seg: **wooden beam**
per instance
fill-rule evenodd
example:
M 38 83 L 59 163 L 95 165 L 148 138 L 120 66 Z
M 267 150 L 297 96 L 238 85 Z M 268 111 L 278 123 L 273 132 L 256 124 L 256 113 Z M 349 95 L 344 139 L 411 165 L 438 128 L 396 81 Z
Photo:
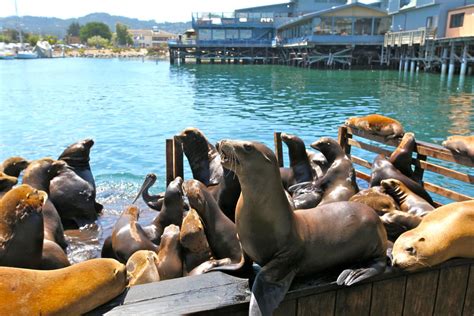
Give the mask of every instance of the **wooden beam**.
M 174 175 L 174 171 L 173 162 L 174 161 L 173 156 L 173 139 L 166 139 L 166 147 L 165 151 L 166 155 L 166 185 L 168 186 L 170 182 L 174 180 L 173 175 Z
M 338 130 L 338 140 L 339 144 L 345 153 L 346 155 L 350 156 L 351 151 L 350 138 L 352 137 L 351 134 L 348 133 L 348 128 L 345 126 L 340 126 Z
M 281 132 L 274 132 L 274 139 L 275 153 L 279 167 L 283 167 L 284 165 L 283 152 L 282 147 Z
M 174 136 L 173 141 L 173 181 L 176 177 L 180 176 L 178 177 L 184 178 L 183 161 L 183 151 L 181 143 L 178 140 L 176 136 Z

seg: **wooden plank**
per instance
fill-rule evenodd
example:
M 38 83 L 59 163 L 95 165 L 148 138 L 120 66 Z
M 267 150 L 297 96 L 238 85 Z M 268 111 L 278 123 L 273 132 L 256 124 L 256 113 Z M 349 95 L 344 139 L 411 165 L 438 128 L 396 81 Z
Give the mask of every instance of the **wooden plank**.
M 336 298 L 335 315 L 369 315 L 370 309 L 370 303 L 372 288 L 372 284 L 369 283 L 351 287 L 343 288 L 337 291 Z
M 403 315 L 432 315 L 434 308 L 437 289 L 438 282 L 439 270 L 432 271 L 428 271 L 410 275 L 407 276 Z
M 434 315 L 444 316 L 445 315 L 462 315 L 469 273 L 470 266 L 461 266 L 457 267 L 453 267 L 440 270 L 440 273 Z
M 469 174 L 462 173 L 448 168 L 431 163 L 430 162 L 420 161 L 420 167 L 425 170 L 427 170 L 458 180 L 472 184 L 474 184 L 474 176 Z
M 330 292 L 314 295 L 309 296 L 298 299 L 297 316 L 321 316 L 332 315 L 334 314 L 336 295 L 336 291 L 330 291 Z
M 434 158 L 457 163 L 465 165 L 465 166 L 474 167 L 474 161 L 469 158 L 465 156 L 453 153 L 447 149 L 438 145 L 432 144 L 425 142 L 421 141 L 417 141 L 417 152 L 424 155 L 430 156 Z
M 394 146 L 392 147 L 397 147 L 402 139 L 393 139 L 385 140 L 385 137 L 373 134 L 353 127 L 347 127 L 347 130 L 349 134 L 361 137 L 387 145 Z
M 373 283 L 372 294 L 372 300 L 370 314 L 373 315 L 378 315 L 391 316 L 402 315 L 404 303 L 405 290 L 406 284 L 406 276 L 402 276 L 397 278 L 376 282 Z
M 274 132 L 274 139 L 275 153 L 279 167 L 283 167 L 284 165 L 283 153 L 281 136 L 281 132 Z
M 182 144 L 178 141 L 176 136 L 174 136 L 173 141 L 173 180 L 178 176 L 184 179 L 183 154 Z
M 456 192 L 439 186 L 428 182 L 424 182 L 424 188 L 429 191 L 446 197 L 452 200 L 459 201 L 463 201 L 470 200 L 474 199 L 474 197 L 462 194 Z
M 291 300 L 282 302 L 278 308 L 274 311 L 273 315 L 276 316 L 281 316 L 296 315 L 296 310 L 297 300 L 295 299 Z
M 392 152 L 388 150 L 372 145 L 359 141 L 351 139 L 348 141 L 350 145 L 356 147 L 375 153 L 379 154 L 383 154 L 388 157 L 392 154 Z
M 464 302 L 463 315 L 474 315 L 474 265 L 473 263 L 470 267 L 469 275 L 468 280 Z
M 166 139 L 166 151 L 165 149 L 166 157 L 166 185 L 168 186 L 169 183 L 174 180 L 173 175 L 173 148 L 173 139 Z
M 347 127 L 345 126 L 340 126 L 338 130 L 338 140 L 339 144 L 344 151 L 346 155 L 350 156 L 351 151 L 351 147 L 349 144 L 350 141 L 352 137 L 349 133 L 348 135 Z
M 363 172 L 356 170 L 356 177 L 357 177 L 368 182 L 370 182 L 371 176 Z
M 352 162 L 367 168 L 370 169 L 372 168 L 372 163 L 368 162 L 368 161 L 363 159 L 356 156 L 352 156 L 351 159 Z

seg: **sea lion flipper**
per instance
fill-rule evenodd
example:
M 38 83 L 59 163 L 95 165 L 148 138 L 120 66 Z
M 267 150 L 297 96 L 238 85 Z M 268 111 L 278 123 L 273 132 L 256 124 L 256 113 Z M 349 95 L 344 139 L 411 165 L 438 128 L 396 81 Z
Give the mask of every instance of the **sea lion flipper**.
M 283 269 L 277 267 L 276 265 L 274 269 L 270 267 L 265 266 L 257 275 L 252 287 L 252 292 L 249 309 L 249 315 L 272 315 L 274 311 L 279 305 L 284 298 L 296 274 L 296 269 L 289 270 L 291 271 L 279 279 L 278 276 Z
M 361 281 L 381 273 L 385 270 L 386 266 L 386 256 L 375 260 L 373 264 L 366 268 L 351 269 L 347 269 L 341 272 L 337 280 L 337 285 L 344 285 L 349 286 L 353 284 Z

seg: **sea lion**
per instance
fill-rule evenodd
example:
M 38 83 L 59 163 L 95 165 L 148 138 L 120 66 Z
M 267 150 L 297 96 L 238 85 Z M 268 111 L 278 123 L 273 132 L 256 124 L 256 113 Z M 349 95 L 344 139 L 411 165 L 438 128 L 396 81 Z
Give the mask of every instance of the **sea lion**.
M 236 226 L 220 209 L 216 201 L 204 184 L 197 180 L 186 180 L 183 185 L 183 189 L 189 201 L 190 207 L 196 210 L 202 220 L 204 226 L 207 239 L 213 254 L 217 260 L 212 262 L 212 266 L 217 266 L 225 264 L 228 269 L 235 270 L 242 268 L 244 261 L 242 249 L 237 236 Z
M 306 150 L 307 155 L 309 159 L 311 166 L 313 170 L 313 174 L 318 178 L 322 177 L 326 172 L 329 167 L 328 163 L 325 157 L 322 153 L 318 151 L 318 152 L 310 150 Z
M 64 251 L 58 244 L 53 241 L 44 238 L 41 262 L 39 269 L 46 270 L 58 269 L 70 266 L 70 263 Z
M 290 168 L 280 168 L 280 171 L 283 183 L 284 188 L 287 189 L 291 186 L 298 183 L 312 181 L 314 177 L 313 170 L 311 166 L 310 161 L 306 152 L 304 141 L 300 138 L 295 135 L 285 133 L 281 133 L 281 138 L 283 142 L 287 145 L 288 149 Z
M 91 148 L 94 144 L 94 141 L 91 139 L 84 139 L 68 146 L 61 154 L 58 159 L 66 162 L 69 167 L 79 176 L 83 179 L 91 184 L 94 188 L 96 187 L 94 178 L 91 169 L 89 162 L 90 160 L 90 152 Z
M 417 227 L 404 233 L 395 241 L 392 252 L 393 257 L 392 266 L 411 271 L 434 266 L 455 257 L 468 258 L 474 258 L 474 200 L 458 202 L 445 205 L 436 209 L 425 216 Z
M 115 255 L 112 257 L 125 264 L 129 258 L 138 250 L 145 250 L 158 251 L 158 247 L 148 239 L 148 237 L 139 223 L 138 224 L 139 211 L 138 207 L 134 205 L 129 205 L 124 210 L 114 226 L 111 237 L 103 245 L 102 253 L 111 254 Z M 112 251 L 108 248 L 111 247 Z
M 356 202 L 337 202 L 323 205 L 313 209 L 293 211 L 290 207 L 284 192 L 275 155 L 270 149 L 261 143 L 247 141 L 221 140 L 218 147 L 223 165 L 227 168 L 231 168 L 238 176 L 243 190 L 236 209 L 236 227 L 240 241 L 245 252 L 255 262 L 263 267 L 257 275 L 252 287 L 249 315 L 259 314 L 270 315 L 283 299 L 294 277 L 308 275 L 334 267 L 366 262 L 372 260 L 373 264 L 354 270 L 349 269 L 342 271 L 336 283 L 350 285 L 384 271 L 386 264 L 386 253 L 387 243 L 386 234 L 380 219 L 370 207 Z
M 170 225 L 176 225 L 180 227 L 182 223 L 184 209 L 183 192 L 182 185 L 184 180 L 180 177 L 176 177 L 168 186 L 165 192 L 161 210 L 157 216 L 154 219 L 151 224 L 143 228 L 149 239 L 154 243 L 158 245 L 165 228 Z
M 347 201 L 355 194 L 359 191 L 355 177 L 355 171 L 351 161 L 346 155 L 338 143 L 334 139 L 327 137 L 323 137 L 311 144 L 311 147 L 321 152 L 328 161 L 329 167 L 323 177 L 316 180 L 310 185 L 309 191 L 313 191 L 315 196 L 313 205 L 309 205 L 305 204 L 305 208 L 308 208 L 329 203 L 340 201 Z M 297 209 L 301 208 L 301 203 L 298 203 L 298 195 L 304 193 L 308 193 L 308 186 L 303 190 L 305 183 L 300 188 L 293 186 L 289 191 L 295 193 L 292 195 Z M 320 197 L 320 201 L 317 201 L 318 194 Z
M 86 224 L 91 223 L 97 220 L 97 215 L 101 209 L 95 201 L 95 189 L 92 184 L 86 181 L 79 176 L 71 169 L 67 165 L 64 161 L 59 160 L 52 163 L 50 170 L 51 178 L 49 189 L 50 198 L 57 210 L 60 216 L 64 227 L 69 228 L 76 228 Z
M 183 276 L 183 263 L 181 258 L 182 254 L 181 246 L 179 241 L 180 233 L 180 228 L 175 225 L 170 225 L 165 228 L 162 236 L 158 253 L 157 263 L 157 267 L 160 278 L 160 280 L 166 280 L 181 277 Z
M 10 191 L 17 183 L 18 182 L 18 178 L 13 176 L 10 176 L 0 171 L 0 198 L 2 198 L 6 192 Z
M 448 149 L 456 153 L 467 156 L 474 160 L 474 135 L 468 136 L 454 135 L 455 136 L 450 136 L 441 144 Z
M 183 220 L 180 232 L 180 242 L 183 248 L 184 260 L 184 271 L 187 273 L 191 272 L 195 267 L 206 261 L 211 260 L 212 254 L 205 232 L 204 227 L 198 214 L 195 209 L 190 209 L 190 210 Z
M 396 201 L 380 186 L 374 186 L 376 187 L 369 188 L 359 192 L 350 198 L 349 201 L 355 202 L 359 202 L 367 205 L 374 209 L 379 215 L 399 209 Z
M 42 207 L 47 199 L 47 194 L 43 191 L 37 190 L 28 185 L 23 184 L 7 192 L 0 201 L 0 265 L 5 266 L 27 268 L 38 268 L 41 262 L 44 236 L 43 229 Z
M 44 159 L 33 160 L 28 166 L 24 172 L 23 179 L 23 184 L 27 184 L 36 189 L 44 191 L 49 194 L 49 188 L 51 177 L 50 170 L 55 160 L 48 158 L 42 158 Z M 48 195 L 48 197 L 42 210 L 44 226 L 44 238 L 57 243 L 64 250 L 67 248 L 68 244 L 64 235 L 64 229 L 60 217 L 56 208 Z
M 154 210 L 161 211 L 164 199 L 164 192 L 156 195 L 151 195 L 148 190 L 153 186 L 157 179 L 156 174 L 152 173 L 147 174 L 143 183 L 137 195 L 131 204 L 134 204 L 140 196 L 141 196 L 144 201 L 147 205 L 149 207 Z
M 126 266 L 128 278 L 129 281 L 128 286 L 131 286 L 143 284 L 160 281 L 160 277 L 159 275 L 157 266 L 158 262 L 158 258 L 157 254 L 153 251 L 145 250 L 139 250 L 134 253 L 128 260 Z
M 113 259 L 93 259 L 61 269 L 46 271 L 0 267 L 0 274 L 2 278 L 0 285 L 0 310 L 6 315 L 77 315 L 84 314 L 107 302 L 124 291 L 127 284 L 126 267 Z
M 425 200 L 414 193 L 409 189 L 408 189 L 406 185 L 400 181 L 395 179 L 386 179 L 381 181 L 381 185 L 385 190 L 388 193 L 394 198 L 400 207 L 401 211 L 402 211 L 418 216 L 423 217 L 428 213 L 435 209 L 434 207 Z
M 199 129 L 190 127 L 184 130 L 174 137 L 182 144 L 183 151 L 189 162 L 193 174 L 193 178 L 205 184 L 218 203 L 219 206 L 224 213 L 228 217 L 233 221 L 234 220 L 235 206 L 240 195 L 240 184 L 235 174 L 231 171 L 223 167 L 220 162 L 220 157 L 215 147 L 209 142 L 205 136 Z
M 28 166 L 29 162 L 25 159 L 21 157 L 15 156 L 16 157 L 11 157 L 3 161 L 1 165 L 0 166 L 0 172 L 2 172 L 10 176 L 12 176 L 18 178 L 22 170 L 23 170 Z
M 382 180 L 387 179 L 395 179 L 401 181 L 409 189 L 414 193 L 422 198 L 434 206 L 435 205 L 431 197 L 421 184 L 409 178 L 403 174 L 388 161 L 383 154 L 379 154 L 375 159 L 372 166 L 371 172 L 370 187 L 376 186 L 380 186 Z
M 415 215 L 402 211 L 397 210 L 393 210 L 382 215 L 380 218 L 387 232 L 387 236 L 390 241 L 394 241 L 403 233 L 416 227 L 421 223 L 422 217 Z
M 412 164 L 412 155 L 415 149 L 416 145 L 414 134 L 410 132 L 404 134 L 402 139 L 398 146 L 392 153 L 389 158 L 389 160 L 393 165 L 396 168 L 403 174 L 408 177 L 413 179 L 413 171 L 411 166 Z
M 372 114 L 367 116 L 359 117 L 351 117 L 345 121 L 345 125 L 353 127 L 382 136 L 383 136 L 387 139 L 403 136 L 404 130 L 400 122 L 394 119 L 384 116 L 376 114 Z

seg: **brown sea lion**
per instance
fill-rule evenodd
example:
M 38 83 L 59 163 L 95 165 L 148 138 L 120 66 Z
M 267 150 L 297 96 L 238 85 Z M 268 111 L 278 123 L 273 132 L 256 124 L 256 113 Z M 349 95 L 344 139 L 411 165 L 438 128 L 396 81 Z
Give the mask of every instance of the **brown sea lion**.
M 127 285 L 131 286 L 150 283 L 160 281 L 157 264 L 158 264 L 158 255 L 154 251 L 144 250 L 139 250 L 134 253 L 128 260 L 126 266 L 129 283 Z
M 18 180 L 18 178 L 13 176 L 10 176 L 0 171 L 0 198 L 2 198 L 5 194 L 5 193 L 9 191 L 17 184 Z
M 374 186 L 376 187 L 369 188 L 359 192 L 350 198 L 349 201 L 362 203 L 367 205 L 374 209 L 379 215 L 399 209 L 399 207 L 394 199 L 380 186 Z
M 42 207 L 47 199 L 47 194 L 43 191 L 37 190 L 28 185 L 20 185 L 7 192 L 0 201 L 0 266 L 5 266 L 27 268 L 38 268 L 41 262 L 44 236 L 43 229 Z
M 131 204 L 134 204 L 138 199 L 141 196 L 143 200 L 147 205 L 149 207 L 160 212 L 162 207 L 164 199 L 164 192 L 160 193 L 156 195 L 151 195 L 148 190 L 153 186 L 157 179 L 156 174 L 152 173 L 147 174 L 143 183 L 137 195 Z
M 425 216 L 417 227 L 404 233 L 395 241 L 392 252 L 393 258 L 392 265 L 406 270 L 412 271 L 427 267 L 431 267 L 456 257 L 467 258 L 474 258 L 474 200 L 469 201 L 458 202 L 445 205 L 436 209 Z
M 435 209 L 431 204 L 411 191 L 405 184 L 398 180 L 394 179 L 386 179 L 381 181 L 381 185 L 385 190 L 389 194 L 396 200 L 402 211 L 418 216 L 423 217 L 428 213 Z
M 345 125 L 353 127 L 382 136 L 383 136 L 387 139 L 403 136 L 404 130 L 400 122 L 394 119 L 384 116 L 376 114 L 372 114 L 367 116 L 359 117 L 352 117 L 346 120 Z
M 154 219 L 151 224 L 143 228 L 150 240 L 157 245 L 160 244 L 161 237 L 166 226 L 172 225 L 181 226 L 183 218 L 184 207 L 183 196 L 183 192 L 182 185 L 184 180 L 180 177 L 176 177 L 168 186 L 165 192 L 163 199 L 162 207 L 160 212 Z
M 204 226 L 207 239 L 216 261 L 213 261 L 212 265 L 217 266 L 225 264 L 228 269 L 235 270 L 242 268 L 244 262 L 242 249 L 237 236 L 236 226 L 220 209 L 216 201 L 203 183 L 193 179 L 185 181 L 183 188 L 189 201 L 190 207 L 196 210 L 202 220 Z
M 313 174 L 318 178 L 322 177 L 326 172 L 329 167 L 328 163 L 325 157 L 322 153 L 318 151 L 318 152 L 310 150 L 306 151 L 308 157 L 310 161 L 311 166 L 313 170 Z
M 47 239 L 44 239 L 43 244 L 42 256 L 41 263 L 39 268 L 43 270 L 47 270 L 58 269 L 70 266 L 70 263 L 63 249 L 56 243 Z
M 468 156 L 469 157 L 473 160 L 474 160 L 474 135 L 469 136 L 465 136 L 455 135 L 454 136 L 450 136 L 444 141 L 443 141 L 442 145 L 448 149 L 459 154 Z
M 12 176 L 18 178 L 22 170 L 23 170 L 28 166 L 29 162 L 25 159 L 21 157 L 15 156 L 16 157 L 11 157 L 3 161 L 1 165 L 0 166 L 0 172 L 2 172 L 10 176 Z
M 157 266 L 158 272 L 161 280 L 166 280 L 181 277 L 183 276 L 183 271 L 182 250 L 181 245 L 179 240 L 180 234 L 180 228 L 175 225 L 170 225 L 165 228 L 162 236 L 158 253 Z
M 2 278 L 0 285 L 0 310 L 7 315 L 80 315 L 92 310 L 117 296 L 125 290 L 127 284 L 126 267 L 113 259 L 92 259 L 62 269 L 47 271 L 0 267 L 0 274 Z
M 58 160 L 53 163 L 50 169 L 51 179 L 49 187 L 49 195 L 51 200 L 55 206 L 61 218 L 64 227 L 69 228 L 76 228 L 86 224 L 91 223 L 97 220 L 97 215 L 101 208 L 97 206 L 95 199 L 95 189 L 92 184 L 83 179 L 79 176 L 71 169 L 67 165 L 64 161 Z
M 382 180 L 387 179 L 395 179 L 401 181 L 409 189 L 414 193 L 422 198 L 434 206 L 435 205 L 431 197 L 421 184 L 409 178 L 403 174 L 388 161 L 384 156 L 385 155 L 379 154 L 375 159 L 372 166 L 371 172 L 370 187 L 376 186 L 380 186 Z
M 303 140 L 295 135 L 285 133 L 281 133 L 281 138 L 283 142 L 287 145 L 288 149 L 290 168 L 280 168 L 280 171 L 283 183 L 284 188 L 287 189 L 291 186 L 298 183 L 312 181 L 314 177 L 313 169 L 312 168 L 306 150 L 305 145 Z
M 205 232 L 204 227 L 198 214 L 194 209 L 190 209 L 190 210 L 183 220 L 180 232 L 180 242 L 183 248 L 184 260 L 184 271 L 187 273 L 191 272 L 195 267 L 206 261 L 211 260 L 212 254 Z
M 205 184 L 213 195 L 222 211 L 233 221 L 235 212 L 235 206 L 240 194 L 240 184 L 235 174 L 230 170 L 223 168 L 220 162 L 220 157 L 214 146 L 209 142 L 205 136 L 199 129 L 190 127 L 184 130 L 175 137 L 182 144 L 183 150 L 189 162 L 193 174 L 193 178 Z
M 113 258 L 125 264 L 129 258 L 138 250 L 145 250 L 158 251 L 158 247 L 150 241 L 144 230 L 138 222 L 139 210 L 137 206 L 129 205 L 124 210 L 114 226 L 111 237 L 106 239 L 103 246 L 102 253 L 108 255 L 113 254 Z
M 392 153 L 389 158 L 389 161 L 403 174 L 408 177 L 413 179 L 413 171 L 411 166 L 412 164 L 412 155 L 415 149 L 416 145 L 415 137 L 413 133 L 408 132 L 404 134 L 402 139 L 398 146 Z
M 61 154 L 58 159 L 66 162 L 69 167 L 79 176 L 83 179 L 91 184 L 95 189 L 95 181 L 91 169 L 89 162 L 90 160 L 90 152 L 91 148 L 94 144 L 94 141 L 91 139 L 85 139 L 77 142 L 68 146 Z
M 336 202 L 306 210 L 292 210 L 285 196 L 275 155 L 270 149 L 261 143 L 245 141 L 221 140 L 218 147 L 224 167 L 231 168 L 238 176 L 243 190 L 236 209 L 236 224 L 238 235 L 245 253 L 253 260 L 263 267 L 257 275 L 252 287 L 249 315 L 259 314 L 270 315 L 283 299 L 294 277 L 307 275 L 335 267 L 363 263 L 372 260 L 372 264 L 356 270 L 346 269 L 340 275 L 336 283 L 350 285 L 384 271 L 386 264 L 386 251 L 387 243 L 386 234 L 380 219 L 370 207 L 356 202 Z
M 397 210 L 393 210 L 382 215 L 380 218 L 383 223 L 385 228 L 387 232 L 387 236 L 390 241 L 394 241 L 403 233 L 416 227 L 421 223 L 422 217 L 415 215 L 402 211 Z
M 23 184 L 27 184 L 39 190 L 44 191 L 49 194 L 49 186 L 51 178 L 50 170 L 55 160 L 48 158 L 43 158 L 31 162 L 24 172 L 23 179 Z M 63 249 L 67 248 L 68 244 L 64 235 L 64 229 L 60 217 L 56 208 L 49 197 L 48 198 L 43 207 L 44 237 L 46 239 L 55 242 Z

